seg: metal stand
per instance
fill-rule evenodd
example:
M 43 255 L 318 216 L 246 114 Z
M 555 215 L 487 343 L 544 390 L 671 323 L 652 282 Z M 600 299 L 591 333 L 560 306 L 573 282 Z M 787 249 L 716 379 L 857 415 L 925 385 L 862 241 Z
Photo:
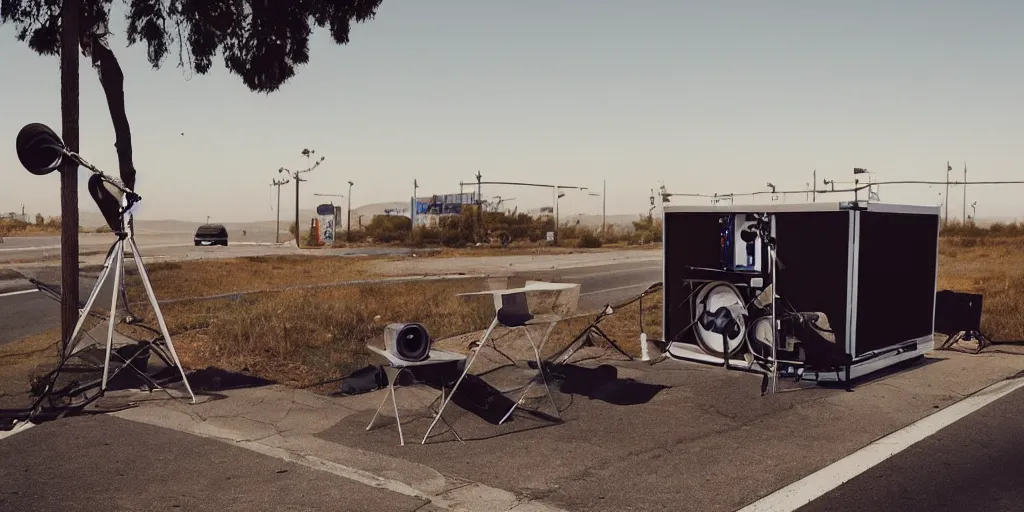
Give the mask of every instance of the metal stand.
M 540 355 L 540 351 L 543 347 L 548 337 L 556 325 L 558 321 L 551 321 L 539 345 L 534 342 L 526 328 L 527 337 L 533 349 L 538 367 L 538 372 L 528 383 L 519 399 L 509 410 L 498 423 L 499 425 L 505 422 L 519 405 L 524 401 L 528 392 L 539 378 L 544 385 L 549 400 L 555 412 L 556 416 L 560 418 L 560 414 L 554 400 L 547 382 L 546 367 Z M 425 443 L 437 421 L 441 419 L 444 409 L 449 403 L 477 357 L 484 347 L 494 330 L 500 324 L 497 313 L 474 350 L 472 355 L 466 363 L 462 373 L 443 402 L 436 416 L 425 434 L 421 444 Z M 525 325 L 516 327 L 525 327 Z
M 556 358 L 555 364 L 565 364 L 577 350 L 588 344 L 596 347 L 595 338 L 604 340 L 609 346 L 630 360 L 631 361 L 635 359 L 627 353 L 597 325 L 606 318 L 614 313 L 615 309 L 610 305 L 606 305 L 593 321 L 576 336 L 562 354 Z M 644 328 L 641 323 L 641 330 Z
M 140 254 L 133 235 L 133 223 L 130 216 L 127 228 L 114 233 L 118 238 L 112 245 L 102 270 L 84 307 L 80 312 L 78 321 L 69 340 L 65 345 L 67 349 L 66 357 L 74 353 L 77 339 L 106 279 L 113 271 L 114 278 L 105 350 L 105 354 L 101 385 L 101 393 L 105 393 L 110 375 L 110 362 L 119 293 L 127 305 L 123 279 L 124 273 L 124 254 L 126 241 L 130 248 L 148 298 L 158 322 L 163 339 L 169 353 L 170 359 L 179 371 L 186 389 L 194 405 L 196 400 L 175 350 Z M 130 357 L 115 373 L 119 372 L 126 365 L 131 367 L 146 378 L 153 387 L 163 389 L 142 372 L 132 366 Z M 168 358 L 159 353 L 159 346 L 151 344 L 166 363 Z
M 384 369 L 388 379 L 388 389 L 383 400 L 368 424 L 365 430 L 368 431 L 373 427 L 375 421 L 384 405 L 390 396 L 392 402 L 398 431 L 400 439 L 400 445 L 404 447 L 404 435 L 402 429 L 395 391 L 395 384 L 402 372 L 410 368 L 404 367 L 398 368 L 390 366 L 385 366 Z M 441 418 L 460 442 L 465 442 L 458 433 L 447 421 Z M 446 396 L 444 384 L 441 388 L 440 400 L 444 403 Z M 441 417 L 437 412 L 433 410 L 433 403 L 437 402 L 437 397 L 428 407 L 435 414 L 435 418 Z
M 979 331 L 961 331 L 953 335 L 948 336 L 946 340 L 940 345 L 940 350 L 951 350 L 954 345 L 962 340 L 966 341 L 977 340 L 978 346 L 974 352 L 975 354 L 979 353 L 985 348 L 993 344 L 986 336 Z

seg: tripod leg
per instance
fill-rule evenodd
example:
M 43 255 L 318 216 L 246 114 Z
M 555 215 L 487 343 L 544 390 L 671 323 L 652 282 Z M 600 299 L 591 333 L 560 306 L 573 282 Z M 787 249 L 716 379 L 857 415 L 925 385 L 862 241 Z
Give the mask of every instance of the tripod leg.
M 112 292 L 111 305 L 109 311 L 108 333 L 107 333 L 105 354 L 101 385 L 101 392 L 105 391 L 107 387 L 112 346 L 114 327 L 116 323 L 117 311 L 117 301 L 120 290 L 119 289 L 121 278 L 121 271 L 123 267 L 123 241 L 119 241 L 116 246 L 114 259 L 115 263 L 113 288 Z
M 603 331 L 600 327 L 595 325 L 594 328 L 599 336 L 600 336 L 612 347 L 621 354 L 626 357 L 631 361 L 634 360 L 634 357 L 625 352 L 620 346 Z
M 114 260 L 116 252 L 112 249 L 101 271 L 86 303 L 84 309 L 80 310 L 79 317 L 70 339 L 65 341 L 64 347 L 65 352 L 64 356 L 67 357 L 71 355 L 75 347 L 76 341 L 84 325 L 85 320 L 99 295 L 99 291 L 109 274 L 110 267 Z
M 194 404 L 196 403 L 195 396 L 191 388 L 184 370 L 176 353 L 164 319 L 155 296 L 138 248 L 133 238 L 128 238 L 139 274 L 156 317 L 161 331 L 171 356 L 181 375 L 185 386 Z

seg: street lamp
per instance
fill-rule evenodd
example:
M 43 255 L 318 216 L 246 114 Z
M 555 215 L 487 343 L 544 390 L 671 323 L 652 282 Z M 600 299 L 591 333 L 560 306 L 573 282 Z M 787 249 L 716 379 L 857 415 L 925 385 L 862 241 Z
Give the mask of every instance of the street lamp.
M 971 219 L 972 223 L 976 222 L 976 209 L 977 201 L 974 202 L 973 201 L 971 205 L 972 209 L 972 214 Z
M 770 182 L 766 182 L 766 186 L 771 189 L 771 195 L 772 193 L 771 199 L 773 202 L 777 200 L 776 191 L 776 186 Z
M 346 225 L 347 223 L 346 240 L 351 243 L 351 209 L 352 187 L 355 183 L 349 179 L 348 183 L 349 187 L 348 193 L 347 210 L 347 216 Z

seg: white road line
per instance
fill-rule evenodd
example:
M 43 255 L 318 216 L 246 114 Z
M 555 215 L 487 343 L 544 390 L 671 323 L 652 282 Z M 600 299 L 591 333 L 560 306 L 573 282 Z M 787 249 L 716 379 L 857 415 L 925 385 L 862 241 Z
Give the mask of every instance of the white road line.
M 608 293 L 618 291 L 630 289 L 634 289 L 642 287 L 647 288 L 653 283 L 642 283 L 640 284 L 630 285 L 592 291 L 580 294 L 580 296 L 586 296 L 596 294 Z
M 35 425 L 31 422 L 19 422 L 12 430 L 8 431 L 0 431 L 0 440 L 10 437 L 29 429 Z
M 805 505 L 918 442 L 989 404 L 1024 386 L 1024 378 L 1017 378 L 998 382 L 952 405 L 878 440 L 842 459 L 743 508 L 737 512 L 773 511 L 793 511 Z
M 658 270 L 662 267 L 658 266 L 641 266 L 625 269 L 620 269 L 584 274 L 567 275 L 565 279 L 581 279 L 627 273 L 634 273 L 647 270 Z M 605 263 L 600 263 L 587 266 L 605 266 Z
M 27 290 L 22 290 L 3 293 L 0 293 L 0 298 L 5 297 L 18 295 L 36 292 L 40 291 L 37 289 L 29 289 Z

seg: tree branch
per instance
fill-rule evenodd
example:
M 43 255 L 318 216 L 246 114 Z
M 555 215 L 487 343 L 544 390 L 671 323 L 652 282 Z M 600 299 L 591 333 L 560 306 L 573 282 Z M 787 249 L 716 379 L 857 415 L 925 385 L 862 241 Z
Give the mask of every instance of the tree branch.
M 115 146 L 118 158 L 118 163 L 121 180 L 127 188 L 134 190 L 135 185 L 136 173 L 133 163 L 133 156 L 131 132 L 125 109 L 125 99 L 123 87 L 124 75 L 115 56 L 106 44 L 105 33 L 92 32 L 82 39 L 81 44 L 84 53 L 91 58 L 93 67 L 97 70 L 102 87 L 104 91 L 115 133 Z

